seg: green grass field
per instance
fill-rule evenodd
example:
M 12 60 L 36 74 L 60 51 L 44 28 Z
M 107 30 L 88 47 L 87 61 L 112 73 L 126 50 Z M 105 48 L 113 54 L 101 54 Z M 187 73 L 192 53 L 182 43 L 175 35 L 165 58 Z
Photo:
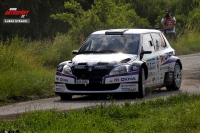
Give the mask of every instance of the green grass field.
M 54 133 L 119 133 L 196 133 L 200 132 L 200 95 L 190 94 L 180 94 L 177 96 L 171 96 L 165 100 L 161 99 L 139 102 L 132 104 L 128 101 L 121 105 L 119 105 L 114 102 L 110 105 L 103 103 L 95 107 L 90 107 L 79 110 L 74 110 L 58 112 L 54 111 L 47 111 L 31 112 L 27 114 L 22 114 L 20 118 L 14 120 L 8 121 L 2 121 L 0 124 L 0 132 L 21 132 Z

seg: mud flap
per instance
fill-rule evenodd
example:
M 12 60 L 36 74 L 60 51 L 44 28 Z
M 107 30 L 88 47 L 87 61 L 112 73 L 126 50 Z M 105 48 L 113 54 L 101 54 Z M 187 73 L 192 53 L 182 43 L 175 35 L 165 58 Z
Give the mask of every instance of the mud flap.
M 171 85 L 173 82 L 173 72 L 166 72 L 165 74 L 164 81 L 164 85 L 167 86 Z

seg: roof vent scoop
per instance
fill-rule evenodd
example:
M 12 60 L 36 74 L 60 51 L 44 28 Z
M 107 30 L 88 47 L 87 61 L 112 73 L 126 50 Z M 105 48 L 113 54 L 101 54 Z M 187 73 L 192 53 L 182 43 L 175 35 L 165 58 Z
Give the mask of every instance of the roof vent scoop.
M 116 30 L 112 29 L 107 31 L 106 30 L 105 35 L 123 35 L 125 31 L 130 30 L 128 29 L 114 29 Z

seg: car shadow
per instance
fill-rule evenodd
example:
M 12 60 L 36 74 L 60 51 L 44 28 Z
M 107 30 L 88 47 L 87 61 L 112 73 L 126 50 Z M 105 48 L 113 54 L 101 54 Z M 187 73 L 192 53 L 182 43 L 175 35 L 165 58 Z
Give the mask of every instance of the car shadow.
M 79 102 L 80 103 L 84 103 L 88 102 L 91 103 L 95 101 L 96 102 L 105 102 L 109 101 L 110 102 L 114 101 L 118 102 L 125 101 L 139 101 L 157 98 L 169 97 L 171 95 L 178 94 L 182 92 L 181 90 L 173 91 L 169 91 L 163 88 L 164 89 L 156 89 L 146 92 L 146 97 L 145 97 L 141 99 L 138 98 L 138 93 L 134 93 L 116 94 L 110 94 L 92 95 L 73 95 L 73 98 L 70 100 L 62 100 L 60 99 L 55 101 L 55 102 L 66 103 L 75 103 Z

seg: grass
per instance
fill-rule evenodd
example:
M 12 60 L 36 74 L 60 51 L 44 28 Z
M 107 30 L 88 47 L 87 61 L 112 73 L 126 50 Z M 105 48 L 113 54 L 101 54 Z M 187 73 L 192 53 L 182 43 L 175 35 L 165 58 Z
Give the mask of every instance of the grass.
M 0 72 L 1 76 L 0 77 L 0 105 L 4 105 L 11 102 L 16 102 L 29 100 L 34 99 L 50 97 L 55 96 L 53 89 L 54 89 L 54 78 L 57 65 L 62 61 L 66 60 L 67 58 L 71 58 L 72 56 L 71 52 L 73 48 L 69 40 L 66 36 L 62 35 L 58 35 L 53 43 L 49 40 L 37 41 L 31 41 L 27 39 L 20 38 L 16 35 L 12 40 L 8 40 L 5 42 L 1 42 L 0 47 L 0 66 L 1 64 Z
M 184 35 L 183 35 L 177 39 L 177 42 L 176 42 L 172 40 L 170 40 L 170 43 L 172 47 L 176 50 L 176 54 L 179 55 L 183 55 L 190 54 L 199 53 L 200 51 L 200 40 L 197 38 L 200 38 L 200 34 L 198 33 L 189 33 Z
M 200 107 L 200 95 L 184 93 L 177 96 L 171 96 L 166 99 L 158 99 L 154 100 L 146 101 L 139 103 L 132 104 L 128 101 L 121 105 L 119 105 L 113 102 L 109 105 L 105 103 L 92 108 L 92 107 L 85 108 L 81 110 L 74 110 L 58 112 L 54 111 L 47 111 L 31 112 L 27 114 L 23 114 L 20 118 L 10 121 L 2 121 L 0 124 L 0 131 L 3 132 L 40 132 L 45 133 L 49 132 L 78 133 L 76 132 L 83 133 L 124 133 L 169 133 L 174 132 L 179 133 L 188 132 L 195 132 L 195 133 L 200 131 L 200 117 L 199 113 Z

